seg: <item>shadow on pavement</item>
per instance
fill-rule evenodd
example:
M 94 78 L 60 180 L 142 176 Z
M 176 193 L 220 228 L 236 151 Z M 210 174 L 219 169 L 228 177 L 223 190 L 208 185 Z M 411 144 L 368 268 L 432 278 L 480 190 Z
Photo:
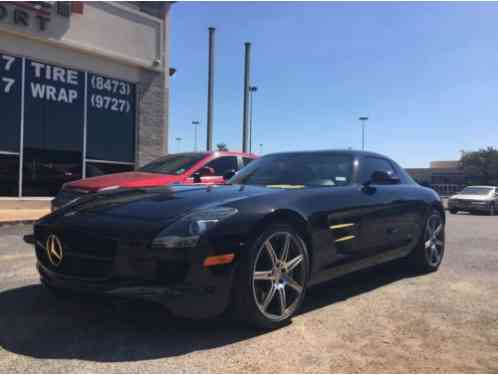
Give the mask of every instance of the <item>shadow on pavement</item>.
M 81 359 L 102 362 L 134 361 L 177 356 L 196 351 L 219 347 L 251 338 L 264 333 L 248 328 L 237 322 L 222 318 L 202 321 L 195 321 L 171 317 L 161 306 L 141 301 L 112 300 L 99 297 L 86 296 L 60 300 L 40 285 L 31 285 L 5 291 L 0 293 L 0 347 L 8 351 L 37 358 Z M 301 314 L 341 301 L 410 276 L 407 272 L 392 265 L 383 265 L 367 271 L 359 272 L 311 289 L 306 298 Z

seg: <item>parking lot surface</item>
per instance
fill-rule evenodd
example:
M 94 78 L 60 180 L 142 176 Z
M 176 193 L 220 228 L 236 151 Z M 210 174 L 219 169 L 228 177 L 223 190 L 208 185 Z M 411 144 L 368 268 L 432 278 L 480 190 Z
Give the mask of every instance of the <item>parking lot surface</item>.
M 22 235 L 32 231 L 28 225 L 0 227 L 0 371 L 9 372 L 350 372 L 354 371 L 387 372 L 498 372 L 498 217 L 461 215 L 448 215 L 446 255 L 440 270 L 430 275 L 414 275 L 392 264 L 350 275 L 312 289 L 307 296 L 303 309 L 290 325 L 272 332 L 257 332 L 223 318 L 205 321 L 193 321 L 173 318 L 158 306 L 148 303 L 105 299 L 93 297 L 57 299 L 40 285 L 35 269 L 35 259 L 32 248 L 22 242 Z

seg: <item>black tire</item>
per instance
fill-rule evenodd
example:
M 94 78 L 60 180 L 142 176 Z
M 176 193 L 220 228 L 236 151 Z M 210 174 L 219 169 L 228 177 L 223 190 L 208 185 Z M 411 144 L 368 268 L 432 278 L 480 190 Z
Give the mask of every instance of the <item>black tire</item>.
M 496 212 L 495 203 L 492 203 L 490 206 L 489 214 L 490 216 L 494 216 Z
M 427 273 L 437 271 L 443 260 L 445 247 L 445 223 L 442 214 L 437 210 L 432 210 L 425 220 L 424 224 L 423 233 L 416 247 L 408 257 L 408 260 L 411 268 L 420 273 Z M 436 238 L 440 245 L 435 245 L 438 252 L 438 260 L 434 255 L 434 251 L 431 245 L 435 244 L 435 240 L 429 234 L 428 226 L 432 226 L 436 217 L 442 227 Z M 429 239 L 432 239 L 429 245 Z
M 455 214 L 459 211 L 455 209 L 451 209 L 448 211 L 452 214 Z
M 255 238 L 245 254 L 241 256 L 232 290 L 232 304 L 231 309 L 236 319 L 241 320 L 258 329 L 274 329 L 288 324 L 299 309 L 306 294 L 306 285 L 309 274 L 309 255 L 305 243 L 293 226 L 285 223 L 273 223 Z M 298 279 L 299 281 L 291 287 L 283 281 L 255 280 L 255 272 L 272 267 L 268 261 L 266 267 L 261 267 L 260 263 L 270 259 L 263 258 L 269 253 L 263 254 L 267 249 L 265 244 L 269 239 L 275 248 L 274 252 L 279 260 L 281 254 L 275 245 L 275 239 L 279 239 L 283 232 L 292 235 L 288 252 L 289 256 L 286 263 L 298 258 L 299 254 L 303 255 L 300 262 L 289 274 L 283 272 L 276 278 L 283 278 L 289 276 L 291 280 Z M 289 296 L 294 295 L 294 299 L 288 298 L 289 304 L 288 310 L 284 307 L 285 315 L 282 311 L 282 299 L 286 302 L 288 297 L 280 297 L 282 292 L 277 289 L 283 289 L 284 296 L 289 292 Z M 279 317 L 271 317 L 271 309 L 279 309 L 283 314 Z M 271 294 L 270 301 L 265 309 L 261 306 Z M 271 285 L 265 295 L 265 281 Z M 294 286 L 302 286 L 301 292 L 297 292 Z M 264 283 L 260 288 L 259 283 Z M 295 272 L 299 273 L 294 277 Z

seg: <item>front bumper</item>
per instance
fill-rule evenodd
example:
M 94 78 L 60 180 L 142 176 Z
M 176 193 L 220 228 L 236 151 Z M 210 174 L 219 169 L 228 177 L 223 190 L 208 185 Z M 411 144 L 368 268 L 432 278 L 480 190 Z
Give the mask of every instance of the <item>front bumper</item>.
M 481 201 L 484 202 L 478 201 L 470 201 L 461 200 L 457 201 L 453 200 L 449 200 L 448 203 L 448 209 L 452 210 L 467 211 L 489 211 L 491 204 L 491 202 L 485 201 Z
M 79 256 L 74 253 L 74 248 L 69 247 L 59 267 L 55 267 L 48 261 L 45 248 L 38 239 L 35 244 L 36 254 L 38 259 L 37 267 L 42 283 L 51 287 L 79 292 L 150 300 L 161 304 L 174 315 L 197 319 L 212 317 L 221 314 L 226 308 L 229 302 L 237 258 L 231 264 L 204 267 L 203 263 L 207 256 L 219 254 L 206 243 L 190 249 L 156 249 L 137 244 L 119 244 L 111 260 L 107 259 L 104 267 L 101 258 L 86 254 Z

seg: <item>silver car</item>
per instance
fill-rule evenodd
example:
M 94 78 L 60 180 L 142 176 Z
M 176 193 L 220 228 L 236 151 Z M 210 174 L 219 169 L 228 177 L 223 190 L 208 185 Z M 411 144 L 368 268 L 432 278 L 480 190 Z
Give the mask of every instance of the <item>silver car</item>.
M 468 186 L 457 194 L 450 197 L 448 201 L 448 210 L 453 214 L 459 211 L 478 212 L 486 212 L 492 215 L 494 215 L 498 206 L 498 188 L 494 186 Z

